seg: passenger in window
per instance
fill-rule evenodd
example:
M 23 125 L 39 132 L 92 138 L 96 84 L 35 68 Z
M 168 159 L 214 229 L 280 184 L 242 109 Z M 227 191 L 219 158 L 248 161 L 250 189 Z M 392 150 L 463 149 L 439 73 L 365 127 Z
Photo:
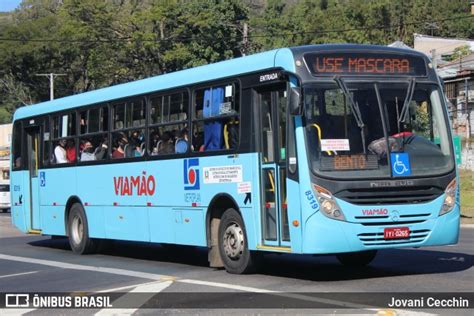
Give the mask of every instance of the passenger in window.
M 70 139 L 68 139 L 66 145 L 66 157 L 68 161 L 68 162 L 72 163 L 76 162 L 76 151 L 75 144 L 74 140 Z
M 177 129 L 173 129 L 171 132 L 173 144 L 180 136 L 180 132 Z
M 140 157 L 144 155 L 145 149 L 145 144 L 144 137 L 143 133 L 139 130 L 132 133 L 131 142 L 133 146 L 131 156 L 134 157 Z
M 67 157 L 66 154 L 66 145 L 67 141 L 65 139 L 61 139 L 62 140 L 59 140 L 58 144 L 55 148 L 54 151 L 55 160 L 57 164 L 68 163 Z
M 96 158 L 94 152 L 94 148 L 91 143 L 90 141 L 85 141 L 87 142 L 84 142 L 83 148 L 80 159 L 82 160 L 80 161 L 91 161 L 96 160 Z
M 189 145 L 189 134 L 187 128 L 183 128 L 180 133 L 180 135 L 176 141 L 175 143 L 175 147 L 176 153 L 186 153 L 188 149 Z M 191 150 L 193 150 L 193 146 L 191 144 Z
M 139 139 L 135 138 L 132 138 L 130 147 L 132 151 L 130 155 L 132 157 L 140 157 L 143 155 L 142 150 L 142 144 Z
M 128 148 L 128 139 L 126 135 L 122 133 L 120 133 L 120 137 L 118 141 L 117 142 L 117 146 L 113 152 L 112 154 L 112 158 L 114 159 L 118 159 L 126 157 L 125 156 L 125 151 L 127 146 Z
M 86 132 L 86 122 L 84 118 L 81 118 L 80 122 L 80 126 L 81 134 L 85 134 Z
M 169 131 L 165 131 L 162 136 L 161 138 L 161 142 L 158 149 L 158 154 L 170 154 L 175 152 L 173 138 L 172 133 Z
M 20 168 L 21 166 L 21 157 L 17 157 L 15 160 L 15 166 L 16 168 Z
M 161 141 L 160 142 L 160 138 L 158 132 L 153 131 L 150 135 L 151 141 L 151 153 L 149 153 L 153 156 L 158 155 L 158 148 Z
M 197 150 L 202 151 L 205 149 L 201 150 L 201 147 L 203 147 L 203 141 L 204 143 L 203 134 L 198 132 L 199 131 L 195 131 L 193 134 L 193 143 L 192 147 Z
M 106 135 L 100 145 L 96 148 L 94 152 L 95 158 L 96 160 L 100 160 L 104 159 L 107 153 L 108 149 L 108 139 Z

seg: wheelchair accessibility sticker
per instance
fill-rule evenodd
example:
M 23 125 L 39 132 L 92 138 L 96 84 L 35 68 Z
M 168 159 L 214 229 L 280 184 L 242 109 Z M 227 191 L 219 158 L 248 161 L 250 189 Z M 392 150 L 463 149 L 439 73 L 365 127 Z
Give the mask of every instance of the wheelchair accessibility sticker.
M 391 153 L 392 171 L 392 176 L 396 177 L 399 176 L 406 176 L 411 175 L 411 169 L 409 159 L 409 155 L 406 153 Z
M 45 172 L 40 172 L 40 185 L 41 187 L 45 187 L 46 183 L 45 176 Z

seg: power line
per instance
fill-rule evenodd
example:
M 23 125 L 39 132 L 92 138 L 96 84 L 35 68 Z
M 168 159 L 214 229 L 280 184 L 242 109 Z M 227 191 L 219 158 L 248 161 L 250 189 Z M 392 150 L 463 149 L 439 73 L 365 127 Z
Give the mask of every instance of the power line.
M 368 31 L 384 29 L 391 29 L 398 28 L 403 25 L 404 26 L 424 25 L 426 23 L 441 23 L 447 21 L 474 18 L 474 15 L 468 15 L 464 16 L 459 16 L 437 20 L 421 21 L 408 23 L 387 25 L 381 25 L 369 27 L 360 27 L 344 29 L 319 30 L 302 32 L 280 32 L 277 34 L 260 34 L 248 35 L 247 38 L 267 38 L 287 36 L 292 36 L 306 34 L 318 34 L 341 33 L 356 31 Z M 135 39 L 128 37 L 124 38 L 106 39 L 85 40 L 83 39 L 57 39 L 53 38 L 47 39 L 48 38 L 41 39 L 15 38 L 0 37 L 0 41 L 21 42 L 47 42 L 70 43 L 108 43 L 129 41 L 132 42 L 154 42 L 183 41 L 197 39 L 193 36 L 189 36 L 187 37 L 177 37 L 165 39 Z

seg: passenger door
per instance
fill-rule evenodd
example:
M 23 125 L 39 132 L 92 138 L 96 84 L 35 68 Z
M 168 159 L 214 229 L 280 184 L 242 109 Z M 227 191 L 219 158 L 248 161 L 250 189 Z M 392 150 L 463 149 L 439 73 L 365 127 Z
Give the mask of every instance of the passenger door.
M 27 165 L 29 172 L 29 180 L 30 202 L 30 210 L 31 230 L 41 230 L 40 222 L 39 191 L 39 182 L 38 173 L 40 158 L 40 127 L 34 126 L 25 129 L 27 149 Z
M 286 163 L 286 121 L 287 117 L 286 112 L 287 105 L 286 84 L 280 84 L 269 89 L 259 90 L 257 98 L 258 102 L 260 118 L 258 131 L 260 132 L 261 151 L 261 187 L 262 201 L 261 212 L 263 243 L 265 246 L 290 248 L 290 240 L 288 220 L 287 205 L 286 174 L 287 170 Z

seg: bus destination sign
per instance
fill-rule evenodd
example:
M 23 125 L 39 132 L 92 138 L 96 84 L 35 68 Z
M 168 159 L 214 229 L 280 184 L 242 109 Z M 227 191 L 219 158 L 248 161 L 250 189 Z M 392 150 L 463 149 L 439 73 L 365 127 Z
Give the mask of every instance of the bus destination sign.
M 369 75 L 391 75 L 426 76 L 426 68 L 424 59 L 420 57 L 407 55 L 364 52 L 366 53 L 311 53 L 304 56 L 305 61 L 310 71 L 314 75 L 329 75 L 346 74 Z

